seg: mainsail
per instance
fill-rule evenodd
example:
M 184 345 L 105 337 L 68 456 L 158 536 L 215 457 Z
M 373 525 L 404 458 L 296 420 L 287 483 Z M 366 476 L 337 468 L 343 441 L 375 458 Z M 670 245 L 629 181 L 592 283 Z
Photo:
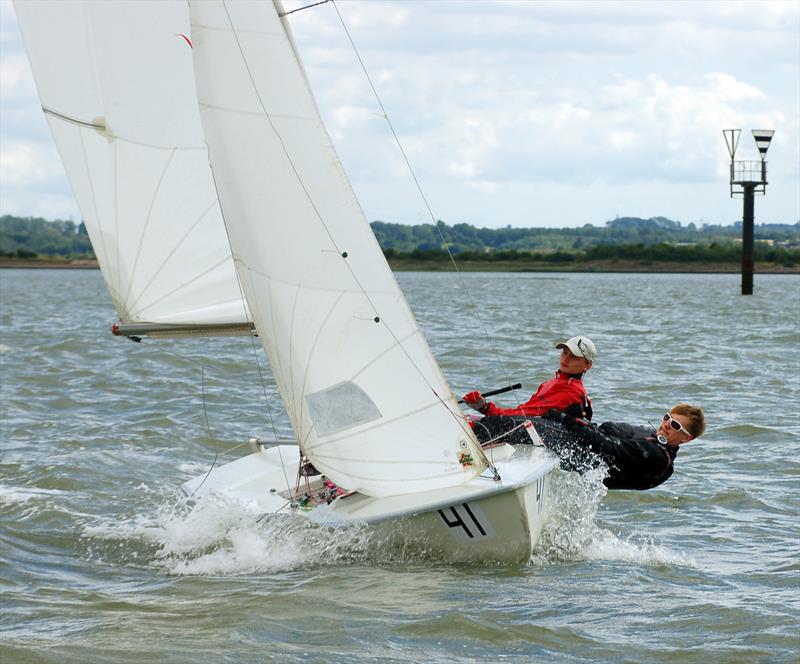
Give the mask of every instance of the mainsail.
M 122 323 L 138 323 L 140 334 L 160 323 L 162 332 L 190 324 L 197 333 L 208 327 L 218 332 L 251 327 L 236 277 L 210 171 L 198 113 L 189 43 L 180 34 L 188 34 L 188 9 L 185 2 L 17 2 L 15 8 L 43 107 L 108 287 Z
M 239 278 L 301 448 L 318 469 L 340 485 L 372 495 L 389 495 L 451 486 L 473 478 L 485 468 L 483 456 L 469 428 L 465 426 L 451 392 L 375 240 L 324 127 L 278 2 L 203 2 L 190 2 L 194 66 L 203 129 L 209 148 L 209 156 Z

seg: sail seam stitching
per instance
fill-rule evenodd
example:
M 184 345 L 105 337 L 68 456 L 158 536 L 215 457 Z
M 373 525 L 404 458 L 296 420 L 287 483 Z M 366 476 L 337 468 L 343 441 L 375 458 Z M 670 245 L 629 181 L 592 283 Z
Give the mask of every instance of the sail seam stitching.
M 218 202 L 215 200 L 203 211 L 186 231 L 179 239 L 164 259 L 159 267 L 140 291 L 136 299 L 131 306 L 131 309 L 135 308 L 146 292 L 161 272 L 167 265 L 172 257 L 176 253 L 183 243 L 215 206 Z M 185 284 L 186 285 L 190 284 L 197 280 L 196 276 L 195 278 Z M 146 309 L 148 305 L 143 305 L 142 309 Z
M 351 380 L 354 380 L 380 359 L 396 348 L 398 345 L 403 343 L 409 339 L 421 333 L 419 329 L 415 329 L 397 342 L 388 347 L 371 360 L 361 367 L 356 373 L 352 375 Z
M 458 276 L 462 289 L 476 310 L 476 316 L 491 347 L 499 366 L 503 367 L 508 375 L 507 368 L 502 362 L 483 321 L 477 311 L 477 307 L 473 297 L 466 285 L 446 241 L 414 170 L 369 74 L 358 50 L 334 0 L 333 6 L 373 93 L 383 116 L 407 165 L 408 169 L 433 223 L 437 229 L 453 266 Z M 494 468 L 494 464 L 486 456 L 480 446 L 473 441 L 473 445 L 478 453 L 490 468 Z M 445 404 L 446 409 L 450 410 Z
M 277 129 L 258 89 L 240 40 L 238 31 L 233 21 L 228 8 L 228 3 L 223 0 L 222 4 L 243 63 L 254 92 L 269 124 L 272 129 L 297 180 L 318 220 L 326 232 L 333 246 L 341 256 L 342 252 L 335 240 L 301 177 L 280 133 Z M 445 402 L 439 395 L 436 390 L 420 367 L 413 359 L 390 327 L 380 315 L 373 301 L 344 256 L 346 267 L 376 316 L 376 322 L 380 322 L 401 348 L 409 362 L 424 382 L 454 419 L 463 432 L 473 441 L 473 445 L 486 463 L 490 465 L 487 458 L 480 451 L 480 447 L 475 441 L 474 436 L 461 417 L 452 412 Z
M 129 279 L 128 290 L 125 296 L 127 300 L 130 293 L 138 267 L 142 249 L 144 242 L 152 216 L 152 213 L 159 195 L 162 184 L 169 169 L 176 152 L 172 150 L 163 168 L 150 202 L 147 213 L 146 219 L 141 232 L 137 249 Z
M 293 332 L 297 305 L 301 288 L 300 284 L 297 284 L 295 290 L 292 306 L 292 313 L 289 326 L 290 333 L 289 344 L 289 357 L 290 359 L 289 372 L 291 388 L 291 395 L 292 401 L 297 409 L 297 398 L 295 390 L 294 373 L 294 365 L 291 361 L 293 354 L 294 336 Z M 303 396 L 303 392 L 301 389 L 301 401 Z M 301 411 L 301 420 L 302 418 L 302 409 Z
M 321 335 L 337 306 L 345 294 L 341 293 L 331 305 L 327 314 L 318 329 L 313 343 L 307 357 L 306 366 L 303 378 L 303 383 L 301 389 L 299 420 L 298 427 L 302 424 L 305 407 L 305 401 L 304 397 L 308 375 L 311 365 L 311 360 L 313 356 Z M 306 435 L 304 442 L 308 439 Z
M 102 247 L 104 258 L 108 261 L 108 250 L 105 243 L 105 235 L 102 231 L 102 221 L 97 208 L 97 201 L 87 154 L 82 131 L 78 129 L 82 153 L 91 195 L 92 206 L 94 210 L 94 214 L 98 229 L 100 238 L 100 243 Z M 119 299 L 119 289 L 117 286 L 115 293 L 111 293 L 112 299 L 116 305 L 116 309 L 122 314 L 122 303 Z M 107 279 L 107 283 L 111 282 L 110 275 Z
M 354 432 L 355 426 L 348 429 L 349 433 L 345 436 L 340 436 L 326 440 L 320 440 L 319 445 L 315 445 L 313 449 L 317 449 L 346 440 L 355 433 L 360 434 L 378 429 L 407 417 L 418 414 L 431 409 L 440 405 L 437 400 L 416 409 L 399 414 L 391 418 L 384 418 L 377 422 L 366 425 Z
M 148 307 L 152 307 L 185 288 L 189 286 L 193 283 L 214 270 L 231 258 L 230 256 L 223 257 L 223 259 L 212 265 L 202 272 L 197 274 L 192 280 L 180 284 L 159 298 L 149 303 Z M 143 312 L 146 309 L 142 309 Z

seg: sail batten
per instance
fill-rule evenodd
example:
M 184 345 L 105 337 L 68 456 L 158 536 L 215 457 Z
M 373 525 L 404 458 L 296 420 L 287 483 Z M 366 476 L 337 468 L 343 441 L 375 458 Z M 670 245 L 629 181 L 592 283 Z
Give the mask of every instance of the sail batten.
M 46 107 L 42 105 L 42 111 L 46 114 L 76 125 L 87 127 L 104 131 L 107 129 L 105 122 L 100 123 L 95 120 L 93 121 L 86 121 L 75 118 Z
M 461 418 L 451 392 L 379 248 L 324 127 L 286 22 L 280 18 L 280 3 L 191 2 L 193 56 L 199 109 L 218 195 L 241 284 L 262 343 L 301 448 L 317 468 L 341 486 L 376 496 L 434 489 L 469 481 L 486 466 L 474 437 Z

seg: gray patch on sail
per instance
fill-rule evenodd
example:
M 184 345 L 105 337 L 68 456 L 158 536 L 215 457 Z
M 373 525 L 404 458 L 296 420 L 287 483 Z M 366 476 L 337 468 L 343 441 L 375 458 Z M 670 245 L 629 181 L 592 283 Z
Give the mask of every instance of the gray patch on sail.
M 379 419 L 381 414 L 377 406 L 367 394 L 357 384 L 347 381 L 305 396 L 306 401 L 309 407 L 309 415 L 319 435 L 327 435 L 362 424 Z

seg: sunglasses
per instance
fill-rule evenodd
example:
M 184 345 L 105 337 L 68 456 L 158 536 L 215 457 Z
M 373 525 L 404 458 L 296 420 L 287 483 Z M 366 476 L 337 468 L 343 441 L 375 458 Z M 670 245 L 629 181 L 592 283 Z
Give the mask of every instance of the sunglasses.
M 670 413 L 666 413 L 663 417 L 663 422 L 669 422 L 670 426 L 673 430 L 679 431 L 692 438 L 692 436 L 679 421 L 673 418 Z

